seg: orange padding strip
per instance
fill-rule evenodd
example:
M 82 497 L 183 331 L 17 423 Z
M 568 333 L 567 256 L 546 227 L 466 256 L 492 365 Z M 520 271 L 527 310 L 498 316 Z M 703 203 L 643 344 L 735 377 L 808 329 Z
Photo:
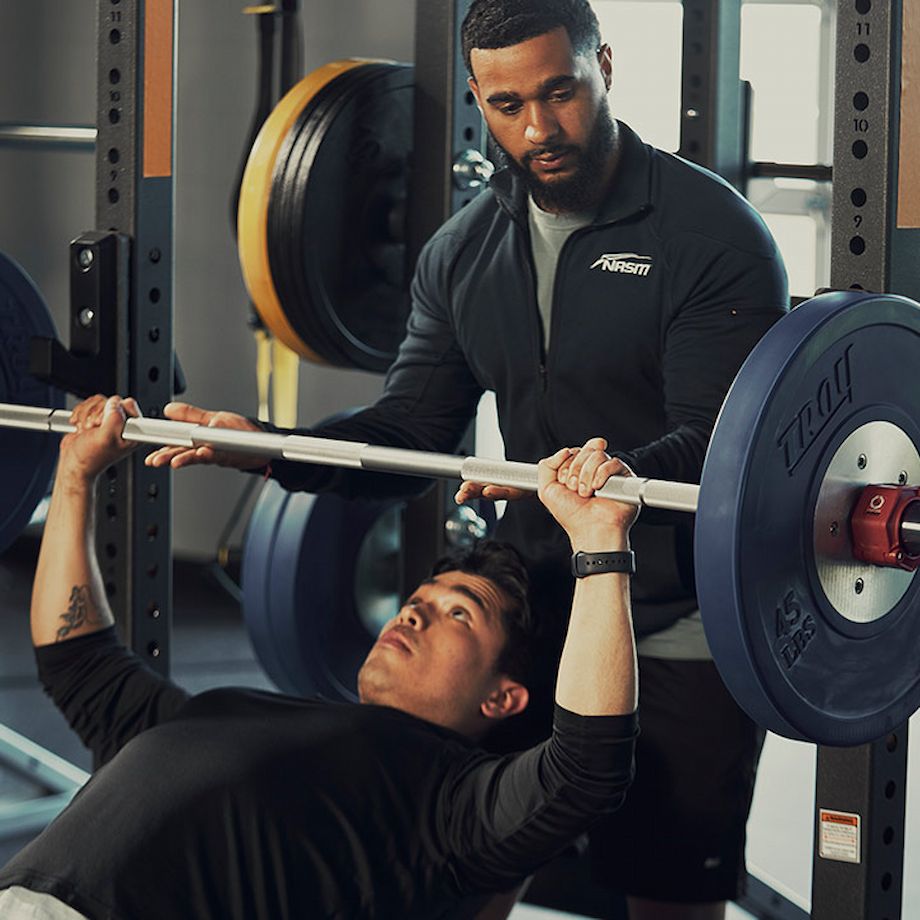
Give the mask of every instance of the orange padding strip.
M 172 176 L 173 74 L 174 11 L 173 0 L 148 0 L 145 5 L 144 46 L 143 158 L 142 174 L 144 178 Z
M 903 0 L 902 14 L 903 18 L 901 61 L 902 65 L 900 119 L 899 178 L 897 217 L 897 228 L 920 228 L 920 150 L 920 0 Z

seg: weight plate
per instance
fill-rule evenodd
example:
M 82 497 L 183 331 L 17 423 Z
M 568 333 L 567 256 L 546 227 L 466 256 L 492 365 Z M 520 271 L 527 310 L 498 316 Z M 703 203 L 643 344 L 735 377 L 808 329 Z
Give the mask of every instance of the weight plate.
M 284 313 L 300 339 L 332 364 L 375 371 L 387 370 L 404 335 L 409 306 L 408 282 L 403 228 L 412 136 L 413 69 L 407 65 L 370 63 L 330 81 L 317 96 L 310 114 L 290 132 L 276 163 L 268 219 L 268 248 L 272 274 Z
M 0 402 L 61 408 L 64 404 L 63 393 L 29 375 L 30 340 L 34 336 L 57 338 L 53 321 L 41 294 L 25 271 L 6 255 L 0 252 Z M 4 472 L 0 484 L 0 553 L 8 547 L 28 523 L 36 506 L 47 492 L 57 457 L 59 438 L 45 433 L 7 429 L 0 437 L 0 463 Z
M 390 65 L 369 63 L 340 74 L 312 97 L 287 135 L 276 160 L 269 205 L 267 229 L 268 248 L 272 274 L 282 308 L 301 340 L 305 342 L 328 363 L 341 366 L 351 366 L 351 362 L 342 346 L 341 335 L 330 331 L 313 301 L 315 297 L 305 273 L 302 231 L 304 224 L 304 197 L 316 155 L 335 121 L 345 112 L 354 96 L 371 93 L 370 84 L 382 73 L 388 72 Z M 310 240 L 316 240 L 316 225 L 309 227 Z M 339 204 L 342 209 L 346 206 L 343 199 Z
M 367 594 L 367 574 L 362 578 L 359 562 L 366 537 L 376 531 L 375 542 L 382 542 L 376 524 L 382 519 L 398 522 L 400 517 L 391 513 L 400 503 L 349 501 L 334 496 L 288 493 L 273 480 L 266 483 L 246 533 L 243 566 L 244 616 L 257 656 L 269 677 L 287 694 L 356 701 L 356 674 L 375 639 L 377 624 L 368 622 L 368 613 L 358 605 L 356 585 L 363 583 L 362 593 Z M 379 589 L 385 594 L 392 592 L 393 607 L 386 617 L 376 605 L 370 612 L 371 618 L 385 621 L 398 610 L 399 592 L 386 584 Z
M 714 430 L 703 471 L 696 522 L 696 577 L 706 634 L 718 668 L 734 697 L 755 721 L 780 735 L 830 745 L 857 745 L 880 737 L 904 722 L 920 705 L 920 601 L 916 576 L 885 602 L 889 609 L 878 616 L 854 615 L 840 598 L 826 595 L 815 553 L 824 538 L 814 530 L 821 521 L 829 476 L 838 476 L 848 437 L 876 422 L 889 422 L 916 457 L 920 443 L 920 391 L 906 383 L 920 349 L 920 307 L 903 297 L 857 293 L 831 293 L 802 304 L 767 333 L 743 365 L 727 397 Z M 848 515 L 865 480 L 854 469 L 845 511 Z
M 266 672 L 277 683 L 282 667 L 275 634 L 272 629 L 270 599 L 270 577 L 271 557 L 284 507 L 291 495 L 274 480 L 267 480 L 263 486 L 249 521 L 244 542 L 242 565 L 242 578 L 243 610 L 248 630 L 256 655 Z
M 282 310 L 271 274 L 267 240 L 267 226 L 268 208 L 276 159 L 289 131 L 312 98 L 330 81 L 352 68 L 363 66 L 367 62 L 356 60 L 346 60 L 329 63 L 312 72 L 294 86 L 276 106 L 260 130 L 249 156 L 242 180 L 237 218 L 238 251 L 243 277 L 250 297 L 261 317 L 273 334 L 291 349 L 312 360 L 322 361 L 297 335 Z

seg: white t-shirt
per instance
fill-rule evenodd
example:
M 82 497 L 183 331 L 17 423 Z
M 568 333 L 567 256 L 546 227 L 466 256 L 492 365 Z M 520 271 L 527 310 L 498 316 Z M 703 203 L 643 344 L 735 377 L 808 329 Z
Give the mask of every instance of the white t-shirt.
M 551 316 L 554 285 L 559 255 L 564 244 L 570 235 L 575 231 L 590 224 L 594 218 L 594 213 L 570 213 L 558 214 L 542 211 L 531 196 L 528 200 L 529 208 L 529 222 L 532 252 L 536 271 L 537 297 L 540 313 L 543 323 L 545 348 L 548 350 L 550 342 Z

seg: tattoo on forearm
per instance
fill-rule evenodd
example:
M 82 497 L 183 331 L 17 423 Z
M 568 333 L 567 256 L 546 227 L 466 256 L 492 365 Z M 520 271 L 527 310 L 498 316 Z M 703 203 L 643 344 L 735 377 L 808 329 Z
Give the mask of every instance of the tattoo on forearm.
M 60 641 L 68 638 L 72 632 L 86 625 L 94 626 L 103 624 L 103 620 L 92 601 L 89 585 L 76 585 L 72 587 L 68 609 L 60 618 L 65 624 L 58 629 L 56 636 L 56 641 Z

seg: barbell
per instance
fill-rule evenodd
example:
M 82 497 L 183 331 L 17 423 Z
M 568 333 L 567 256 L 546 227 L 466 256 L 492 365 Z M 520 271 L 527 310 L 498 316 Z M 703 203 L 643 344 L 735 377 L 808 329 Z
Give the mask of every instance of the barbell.
M 706 635 L 718 669 L 736 700 L 758 724 L 787 737 L 834 745 L 855 745 L 884 736 L 920 707 L 920 607 L 915 569 L 920 559 L 920 392 L 907 384 L 905 369 L 915 366 L 920 349 L 920 305 L 900 296 L 837 291 L 806 301 L 770 329 L 747 358 L 726 396 L 712 435 L 699 485 L 633 477 L 612 479 L 597 493 L 607 498 L 695 514 L 695 563 L 697 590 Z M 534 491 L 537 481 L 535 464 L 429 453 L 303 436 L 213 428 L 146 417 L 126 421 L 124 438 L 142 443 L 187 447 L 202 446 L 339 467 L 487 482 Z M 62 433 L 72 430 L 65 410 L 1 404 L 0 426 Z

